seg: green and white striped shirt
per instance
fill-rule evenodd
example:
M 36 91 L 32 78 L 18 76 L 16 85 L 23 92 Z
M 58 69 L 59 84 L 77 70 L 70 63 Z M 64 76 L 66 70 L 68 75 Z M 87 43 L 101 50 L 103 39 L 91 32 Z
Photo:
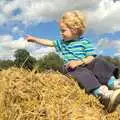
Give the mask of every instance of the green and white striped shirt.
M 88 39 L 84 38 L 80 38 L 76 40 L 67 41 L 59 40 L 54 41 L 54 44 L 57 51 L 58 52 L 62 55 L 64 62 L 65 63 L 66 63 L 71 60 L 79 60 L 84 58 L 88 56 L 96 56 L 95 49 Z

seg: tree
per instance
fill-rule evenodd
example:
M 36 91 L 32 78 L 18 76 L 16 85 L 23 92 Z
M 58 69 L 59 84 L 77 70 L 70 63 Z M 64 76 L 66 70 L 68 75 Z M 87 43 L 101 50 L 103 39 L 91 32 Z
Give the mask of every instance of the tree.
M 62 65 L 63 65 L 63 61 L 58 55 L 53 52 L 49 53 L 48 55 L 46 55 L 37 61 L 36 67 L 37 65 L 38 67 L 38 69 L 40 72 L 46 69 L 48 69 L 59 70 Z
M 10 60 L 0 60 L 0 69 L 3 70 L 1 69 L 6 69 L 10 67 L 14 66 L 14 61 Z
M 25 49 L 20 49 L 16 50 L 14 55 L 16 59 L 15 60 L 14 62 L 17 67 L 23 67 L 23 68 L 32 70 L 33 69 L 36 62 L 36 59 L 30 56 L 29 52 Z

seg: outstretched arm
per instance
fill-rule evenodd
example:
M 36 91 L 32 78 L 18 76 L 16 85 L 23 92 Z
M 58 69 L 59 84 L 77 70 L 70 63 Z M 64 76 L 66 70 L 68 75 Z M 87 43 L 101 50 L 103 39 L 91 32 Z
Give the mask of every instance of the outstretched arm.
M 52 40 L 42 39 L 29 35 L 24 38 L 29 42 L 37 43 L 43 45 L 51 47 L 54 47 L 54 44 Z

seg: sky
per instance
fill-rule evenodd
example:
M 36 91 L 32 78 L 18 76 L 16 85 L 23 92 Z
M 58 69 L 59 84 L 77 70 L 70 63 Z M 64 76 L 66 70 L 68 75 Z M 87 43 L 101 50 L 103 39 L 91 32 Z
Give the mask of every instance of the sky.
M 86 31 L 84 35 L 86 37 L 96 46 L 96 51 L 98 55 L 105 55 L 114 57 L 115 56 L 120 57 L 120 14 L 120 0 L 65 0 L 21 0 L 7 0 L 0 0 L 0 59 L 5 59 L 5 60 L 9 59 L 14 60 L 14 52 L 18 49 L 25 49 L 29 51 L 31 56 L 36 57 L 34 58 L 38 59 L 49 52 L 55 51 L 56 50 L 52 47 L 47 47 L 33 43 L 27 42 L 24 38 L 25 35 L 32 35 L 41 38 L 52 40 L 60 39 L 59 31 L 59 27 L 58 23 L 60 18 L 63 14 L 64 12 L 72 10 L 79 10 L 84 13 L 87 19 L 87 27 Z

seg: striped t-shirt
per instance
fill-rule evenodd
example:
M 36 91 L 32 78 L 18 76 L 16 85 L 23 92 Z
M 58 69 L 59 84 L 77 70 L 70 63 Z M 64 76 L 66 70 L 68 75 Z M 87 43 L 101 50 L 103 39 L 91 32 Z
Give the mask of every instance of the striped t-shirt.
M 62 57 L 64 61 L 64 63 L 66 63 L 71 60 L 79 60 L 84 58 L 88 56 L 96 56 L 95 50 L 94 46 L 90 43 L 91 42 L 87 40 L 89 39 L 84 38 L 80 38 L 76 40 L 67 41 L 59 40 L 55 40 L 54 43 L 55 47 L 58 53 L 59 52 L 61 56 L 62 54 Z

